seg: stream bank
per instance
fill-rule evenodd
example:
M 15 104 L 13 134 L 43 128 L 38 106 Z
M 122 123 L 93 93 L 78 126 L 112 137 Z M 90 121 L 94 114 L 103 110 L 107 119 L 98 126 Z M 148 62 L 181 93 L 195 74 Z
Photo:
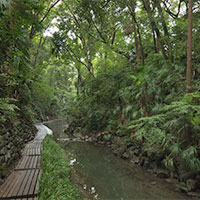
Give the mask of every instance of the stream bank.
M 145 151 L 140 147 L 143 145 L 130 143 L 129 139 L 125 136 L 117 136 L 112 134 L 108 132 L 96 133 L 91 133 L 84 136 L 81 132 L 81 127 L 77 127 L 73 124 L 69 124 L 65 129 L 65 135 L 69 138 L 65 140 L 73 140 L 76 138 L 75 140 L 91 142 L 95 144 L 100 144 L 100 145 L 108 147 L 113 154 L 129 162 L 131 166 L 139 165 L 146 169 L 147 172 L 155 177 L 162 179 L 167 183 L 172 184 L 174 190 L 180 193 L 184 193 L 193 198 L 200 198 L 200 171 L 195 173 L 193 172 L 187 172 L 181 171 L 181 166 L 178 166 L 176 171 L 171 171 L 165 167 L 164 161 L 165 155 L 157 150 Z

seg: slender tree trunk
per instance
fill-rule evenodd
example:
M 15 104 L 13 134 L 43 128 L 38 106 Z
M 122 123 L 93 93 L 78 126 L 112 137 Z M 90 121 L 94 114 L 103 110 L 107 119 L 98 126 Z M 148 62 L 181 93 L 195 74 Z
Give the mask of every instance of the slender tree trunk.
M 188 17 L 188 33 L 187 50 L 187 64 L 186 79 L 188 90 L 188 92 L 191 92 L 192 86 L 192 82 L 191 84 L 192 80 L 192 22 L 193 24 L 192 17 L 192 7 L 193 3 L 192 0 L 189 0 L 189 4 Z
M 144 65 L 144 50 L 141 36 L 140 31 L 140 29 L 136 19 L 135 6 L 135 2 L 134 4 L 131 0 L 130 2 L 130 5 L 129 10 L 133 20 L 134 36 L 136 48 L 137 63 L 139 64 L 141 61 L 139 60 L 142 60 L 142 64 Z M 139 47 L 140 44 L 140 49 Z
M 144 51 L 142 39 L 139 26 L 137 22 L 138 21 L 135 21 L 137 26 L 137 29 L 139 40 L 140 47 L 141 55 L 142 62 L 143 66 L 145 63 L 144 59 L 145 59 L 144 55 Z
M 94 77 L 94 68 L 92 63 L 90 59 L 88 58 L 87 57 L 88 62 L 87 60 L 88 64 L 88 70 L 92 77 Z M 88 55 L 88 57 L 89 57 L 89 56 Z
M 93 65 L 91 61 L 91 59 L 89 53 L 90 55 L 90 50 L 87 43 L 87 40 L 81 36 L 79 37 L 80 39 L 82 44 L 83 50 L 87 63 L 86 66 L 87 64 L 88 73 L 89 71 L 90 75 L 94 77 L 94 70 Z M 88 35 L 89 39 L 88 37 L 88 41 L 90 41 L 90 37 Z
M 43 33 L 40 37 L 40 40 L 38 45 L 37 50 L 35 54 L 35 57 L 33 65 L 34 67 L 36 65 L 39 53 L 39 52 L 41 45 L 43 37 Z
M 77 86 L 77 96 L 79 96 L 82 83 L 82 77 L 80 69 L 80 64 L 78 63 L 76 63 L 76 67 L 78 75 Z
M 165 36 L 167 39 L 166 44 L 167 42 L 168 48 L 168 50 L 169 54 L 168 52 L 169 56 L 169 59 L 172 64 L 173 60 L 173 55 L 172 46 L 170 40 L 170 38 L 166 22 L 165 23 L 165 19 L 162 8 L 160 4 L 160 0 L 158 0 L 157 2 L 156 0 L 156 5 L 158 9 L 159 14 L 161 18 L 161 21 L 163 28 Z
M 158 53 L 158 51 L 156 39 L 155 33 L 152 27 L 152 33 L 154 45 L 154 49 L 155 53 Z
M 138 38 L 136 26 L 135 19 L 136 19 L 135 10 L 135 3 L 132 3 L 131 6 L 132 7 L 128 9 L 130 10 L 133 21 L 134 36 L 136 51 L 136 59 L 138 66 L 140 63 L 140 53 L 139 49 Z
M 134 25 L 134 35 L 136 50 L 136 56 L 138 66 L 140 63 L 140 53 L 139 49 L 138 40 L 137 32 L 135 24 Z
M 164 44 L 162 40 L 160 32 L 157 26 L 152 14 L 152 9 L 151 11 L 149 0 L 143 0 L 143 3 L 149 19 L 152 29 L 152 31 L 155 31 L 157 37 L 158 43 L 159 41 L 159 46 L 161 49 L 162 54 L 166 62 L 168 61 L 168 57 L 167 56 L 164 48 Z

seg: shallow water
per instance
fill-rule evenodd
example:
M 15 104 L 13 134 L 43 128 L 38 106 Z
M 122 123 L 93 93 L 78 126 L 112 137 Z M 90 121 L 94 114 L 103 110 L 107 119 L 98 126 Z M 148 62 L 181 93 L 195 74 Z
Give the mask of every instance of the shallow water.
M 94 187 L 98 196 L 98 199 L 107 200 L 156 200 L 167 199 L 171 200 L 182 199 L 189 199 L 183 194 L 174 191 L 173 185 L 168 184 L 165 180 L 157 178 L 148 172 L 144 169 L 136 165 L 132 165 L 125 161 L 113 155 L 109 150 L 102 146 L 91 144 L 93 143 L 79 142 L 72 142 L 64 144 L 66 152 L 72 154 L 72 158 L 74 162 L 74 166 L 76 170 L 84 179 L 88 187 Z

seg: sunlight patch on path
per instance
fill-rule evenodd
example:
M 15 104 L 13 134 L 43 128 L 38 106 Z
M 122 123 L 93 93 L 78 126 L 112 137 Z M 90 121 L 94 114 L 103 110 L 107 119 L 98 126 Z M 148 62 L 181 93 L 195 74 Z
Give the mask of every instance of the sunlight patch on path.
M 36 139 L 43 139 L 47 136 L 45 135 L 52 135 L 53 133 L 53 131 L 46 126 L 42 124 L 39 124 L 35 125 L 38 130 L 38 132 L 35 138 Z

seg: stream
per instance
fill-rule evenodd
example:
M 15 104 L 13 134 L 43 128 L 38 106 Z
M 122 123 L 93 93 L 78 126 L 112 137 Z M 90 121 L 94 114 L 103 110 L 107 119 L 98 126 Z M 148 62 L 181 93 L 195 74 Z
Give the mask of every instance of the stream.
M 92 143 L 86 142 L 69 142 L 67 141 L 63 143 L 64 149 L 71 159 L 71 165 L 73 165 L 75 170 L 79 175 L 84 183 L 82 186 L 85 190 L 89 190 L 92 194 L 94 199 L 109 200 L 158 200 L 165 199 L 169 200 L 184 199 L 191 199 L 181 193 L 176 192 L 174 189 L 173 184 L 167 183 L 165 179 L 160 179 L 151 174 L 146 170 L 138 165 L 134 165 L 128 162 L 113 155 L 111 151 L 105 147 L 101 145 L 96 145 Z M 52 128 L 56 135 L 60 137 L 62 135 L 60 127 L 65 126 L 61 122 L 57 122 L 57 124 L 48 124 L 50 128 Z

